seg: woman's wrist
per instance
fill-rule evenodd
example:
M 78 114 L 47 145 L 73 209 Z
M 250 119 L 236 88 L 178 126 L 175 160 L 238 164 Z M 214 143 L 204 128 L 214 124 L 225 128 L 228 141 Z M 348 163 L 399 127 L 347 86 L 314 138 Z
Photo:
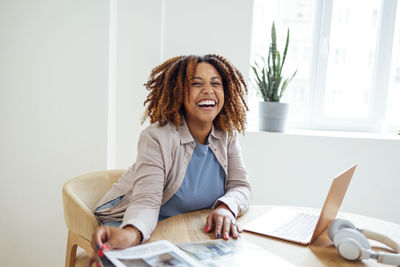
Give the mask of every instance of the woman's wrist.
M 232 213 L 233 217 L 235 217 L 235 215 L 225 203 L 222 202 L 214 209 L 223 208 L 227 210 Z
M 140 230 L 134 226 L 132 225 L 125 225 L 127 226 L 123 227 L 124 230 L 129 231 L 129 234 L 134 237 L 131 243 L 132 243 L 131 246 L 135 246 L 139 244 L 143 241 L 143 236 Z

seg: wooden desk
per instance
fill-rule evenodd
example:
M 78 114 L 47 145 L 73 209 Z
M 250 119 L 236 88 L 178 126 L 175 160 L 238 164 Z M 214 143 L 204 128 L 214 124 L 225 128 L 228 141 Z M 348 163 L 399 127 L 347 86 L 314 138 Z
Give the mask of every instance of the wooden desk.
M 326 231 L 309 246 L 304 246 L 256 234 L 245 232 L 241 234 L 241 238 L 244 238 L 262 247 L 266 250 L 280 257 L 297 266 L 379 266 L 381 267 L 390 265 L 382 265 L 371 259 L 357 262 L 352 262 L 342 259 L 329 239 Z M 205 222 L 210 210 L 201 210 L 172 217 L 158 223 L 156 230 L 152 234 L 149 242 L 164 239 L 168 240 L 175 244 L 183 242 L 194 242 L 215 239 L 214 234 L 205 232 Z M 353 222 L 357 227 L 369 229 L 387 235 L 396 241 L 400 243 L 400 225 L 373 218 L 343 212 L 339 212 L 337 217 L 347 219 Z M 243 225 L 272 208 L 272 206 L 262 206 L 252 205 L 246 214 L 238 219 L 238 224 Z M 370 242 L 374 249 L 385 251 L 385 246 L 371 240 Z

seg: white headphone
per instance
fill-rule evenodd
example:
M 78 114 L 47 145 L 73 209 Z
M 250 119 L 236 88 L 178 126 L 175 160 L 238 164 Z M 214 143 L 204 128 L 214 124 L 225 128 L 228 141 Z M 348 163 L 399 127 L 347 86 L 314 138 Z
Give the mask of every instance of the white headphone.
M 374 240 L 383 243 L 392 249 L 394 253 L 399 253 L 400 245 L 388 237 L 372 231 L 357 228 L 349 221 L 342 219 L 335 219 L 328 225 L 328 236 L 333 242 L 339 253 L 344 259 L 351 260 L 361 260 L 371 258 L 376 259 L 379 263 L 395 265 L 400 265 L 400 254 L 395 254 L 373 251 L 368 241 L 368 239 Z

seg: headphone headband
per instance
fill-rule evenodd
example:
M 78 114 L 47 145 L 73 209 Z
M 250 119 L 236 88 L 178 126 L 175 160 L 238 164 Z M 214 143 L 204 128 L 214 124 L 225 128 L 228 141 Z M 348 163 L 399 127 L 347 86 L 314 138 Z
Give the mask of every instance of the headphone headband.
M 363 234 L 369 239 L 377 241 L 386 245 L 391 248 L 394 252 L 399 253 L 400 248 L 399 244 L 392 239 L 382 234 L 370 230 L 355 228 Z

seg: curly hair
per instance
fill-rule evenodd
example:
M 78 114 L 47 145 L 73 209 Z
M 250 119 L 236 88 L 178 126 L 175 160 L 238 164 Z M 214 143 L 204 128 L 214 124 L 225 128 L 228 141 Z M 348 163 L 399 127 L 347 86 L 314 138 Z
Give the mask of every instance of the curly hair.
M 143 123 L 149 116 L 151 124 L 158 122 L 161 127 L 171 121 L 177 128 L 182 125 L 182 116 L 184 113 L 184 94 L 186 88 L 189 94 L 190 87 L 190 83 L 193 78 L 197 64 L 203 62 L 213 65 L 221 76 L 224 90 L 224 104 L 222 109 L 215 119 L 213 123 L 216 128 L 232 135 L 234 131 L 241 132 L 245 132 L 246 114 L 248 108 L 245 98 L 247 91 L 247 87 L 241 73 L 226 59 L 220 55 L 208 54 L 209 55 L 199 56 L 192 55 L 186 56 L 179 56 L 171 58 L 166 61 L 152 70 L 149 80 L 144 85 L 150 91 L 143 105 L 148 105 L 143 116 Z

